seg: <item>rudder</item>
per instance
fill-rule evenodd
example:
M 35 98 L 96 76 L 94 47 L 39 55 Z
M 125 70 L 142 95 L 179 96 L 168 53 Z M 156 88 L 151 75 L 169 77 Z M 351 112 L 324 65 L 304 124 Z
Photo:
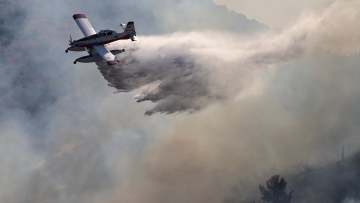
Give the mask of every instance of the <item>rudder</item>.
M 134 22 L 131 21 L 127 23 L 125 30 L 125 32 L 129 32 L 133 33 L 134 32 L 135 34 L 135 29 Z

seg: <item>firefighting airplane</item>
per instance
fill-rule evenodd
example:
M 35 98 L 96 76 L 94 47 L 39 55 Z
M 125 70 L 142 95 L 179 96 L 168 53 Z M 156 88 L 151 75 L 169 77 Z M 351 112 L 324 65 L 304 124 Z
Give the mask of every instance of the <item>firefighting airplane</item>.
M 133 41 L 137 41 L 135 29 L 134 22 L 129 22 L 125 25 L 126 24 L 119 24 L 125 31 L 120 33 L 110 29 L 104 30 L 99 31 L 97 34 L 87 18 L 84 14 L 76 14 L 72 16 L 81 30 L 85 37 L 78 40 L 72 40 L 70 35 L 70 47 L 66 49 L 66 53 L 69 51 L 88 51 L 89 55 L 81 57 L 75 60 L 74 65 L 76 62 L 89 63 L 99 61 L 102 59 L 107 62 L 108 65 L 112 65 L 120 63 L 120 62 L 114 55 L 121 53 L 125 51 L 124 49 L 120 50 L 110 50 L 107 48 L 107 44 L 114 41 L 121 40 L 131 39 Z

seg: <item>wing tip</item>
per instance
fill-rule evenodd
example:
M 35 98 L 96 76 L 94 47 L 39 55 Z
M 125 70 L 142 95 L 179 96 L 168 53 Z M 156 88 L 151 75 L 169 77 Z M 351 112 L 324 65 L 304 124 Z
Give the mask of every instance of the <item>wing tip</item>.
M 79 18 L 86 18 L 86 15 L 82 14 L 74 14 L 73 16 L 74 20 L 75 20 Z
M 116 61 L 107 61 L 107 64 L 109 65 L 122 64 L 120 63 L 122 62 L 118 61 L 114 60 Z

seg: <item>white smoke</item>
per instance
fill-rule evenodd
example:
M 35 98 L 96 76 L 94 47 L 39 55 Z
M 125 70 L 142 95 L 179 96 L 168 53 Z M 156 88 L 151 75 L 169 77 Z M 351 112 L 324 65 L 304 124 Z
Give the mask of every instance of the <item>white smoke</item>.
M 110 85 L 121 91 L 129 91 L 140 88 L 141 92 L 135 98 L 138 102 L 147 101 L 156 102 L 155 106 L 146 112 L 147 116 L 157 112 L 163 113 L 192 112 L 201 109 L 213 102 L 226 101 L 235 99 L 247 92 L 257 92 L 261 90 L 261 74 L 274 65 L 293 60 L 319 47 L 341 54 L 348 54 L 358 51 L 360 46 L 360 25 L 358 19 L 360 19 L 360 1 L 350 0 L 341 0 L 336 2 L 324 11 L 305 14 L 299 18 L 296 24 L 290 28 L 279 33 L 271 32 L 252 37 L 242 37 L 233 33 L 221 32 L 206 32 L 176 33 L 171 35 L 161 36 L 139 37 L 141 41 L 127 48 L 127 52 L 119 56 L 124 64 L 116 67 L 108 67 L 98 64 L 99 68 Z M 119 43 L 114 46 L 123 46 Z
M 225 5 L 228 9 L 246 15 L 250 19 L 254 19 L 260 22 L 273 27 L 277 27 L 284 28 L 292 25 L 302 12 L 310 9 L 315 10 L 313 9 L 319 10 L 317 9 L 325 8 L 335 1 L 333 0 L 308 0 L 298 1 L 276 0 L 269 1 L 257 0 L 248 1 L 246 0 L 212 0 L 217 4 L 221 5 Z
M 359 203 L 360 201 L 355 199 L 348 198 L 344 200 L 343 199 L 342 203 Z
M 109 16 L 122 15 L 119 19 L 128 19 L 128 12 L 118 12 L 128 10 L 138 18 L 133 21 L 143 23 L 153 33 L 173 32 L 178 23 L 167 29 L 167 23 L 150 24 L 167 15 L 158 17 L 149 3 L 136 5 L 131 1 L 122 1 L 116 6 L 110 7 L 114 2 L 89 1 L 86 8 L 81 1 L 62 2 L 40 2 L 44 11 L 38 13 L 38 5 L 31 2 L 38 17 L 26 20 L 26 28 L 16 41 L 17 50 L 6 46 L 6 54 L 10 56 L 9 64 L 3 62 L 2 77 L 3 87 L 1 115 L 2 170 L 3 176 L 1 198 L 2 202 L 107 202 L 123 200 L 127 202 L 221 202 L 223 192 L 241 175 L 246 176 L 262 171 L 271 164 L 278 164 L 285 167 L 309 159 L 316 163 L 323 151 L 336 148 L 341 142 L 357 144 L 358 126 L 358 97 L 357 68 L 346 68 L 344 73 L 339 70 L 345 60 L 326 58 L 327 64 L 308 68 L 304 71 L 315 73 L 302 81 L 308 86 L 289 96 L 296 112 L 289 112 L 279 107 L 279 101 L 274 102 L 269 94 L 243 98 L 241 103 L 226 105 L 214 105 L 209 111 L 190 116 L 179 116 L 183 121 L 172 127 L 164 116 L 142 117 L 144 105 L 133 105 L 128 98 L 129 94 L 113 95 L 91 64 L 72 66 L 76 53 L 64 55 L 68 34 L 78 29 L 71 18 L 72 14 L 82 12 L 90 16 L 94 26 L 98 28 L 105 22 L 110 24 Z M 291 29 L 248 37 L 241 37 L 234 33 L 201 31 L 154 36 L 140 36 L 140 43 L 128 45 L 118 44 L 128 51 L 118 56 L 124 63 L 120 66 L 106 66 L 99 64 L 99 68 L 109 83 L 120 91 L 141 90 L 136 97 L 137 101 L 154 101 L 155 105 L 147 114 L 157 113 L 192 112 L 203 108 L 211 103 L 232 100 L 262 91 L 262 73 L 284 62 L 291 61 L 320 47 L 342 54 L 356 52 L 356 37 L 345 37 L 358 35 L 356 22 L 342 23 L 348 15 L 357 17 L 358 9 L 356 1 L 342 1 L 322 12 L 305 15 Z M 280 86 L 286 86 L 297 77 L 301 69 L 292 67 L 281 71 L 289 70 L 291 77 L 275 78 L 284 81 Z M 187 0 L 188 4 L 203 21 L 214 27 L 214 22 L 207 19 L 191 1 Z M 326 13 L 337 12 L 336 8 L 345 8 L 341 15 L 344 19 L 335 19 Z M 335 28 L 320 22 L 324 17 L 340 27 L 328 32 L 325 28 Z M 183 20 L 182 30 L 195 30 Z M 175 11 L 170 7 L 161 1 L 164 10 Z M 229 24 L 220 30 L 228 30 L 234 24 Z M 225 18 L 212 15 L 221 22 Z M 168 129 L 164 136 L 157 140 L 162 133 Z M 54 22 L 66 23 L 60 26 Z M 296 92 L 289 88 L 284 91 Z M 328 34 L 332 37 L 321 37 Z

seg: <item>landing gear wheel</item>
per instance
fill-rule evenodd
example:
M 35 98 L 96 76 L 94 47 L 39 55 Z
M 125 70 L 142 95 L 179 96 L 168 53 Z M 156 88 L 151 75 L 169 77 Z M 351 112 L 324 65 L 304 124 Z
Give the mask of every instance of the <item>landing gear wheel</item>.
M 125 49 L 122 49 L 122 52 L 125 52 Z
M 72 62 L 75 64 L 76 64 L 76 61 Z
M 68 50 L 65 50 L 65 53 L 68 53 Z

